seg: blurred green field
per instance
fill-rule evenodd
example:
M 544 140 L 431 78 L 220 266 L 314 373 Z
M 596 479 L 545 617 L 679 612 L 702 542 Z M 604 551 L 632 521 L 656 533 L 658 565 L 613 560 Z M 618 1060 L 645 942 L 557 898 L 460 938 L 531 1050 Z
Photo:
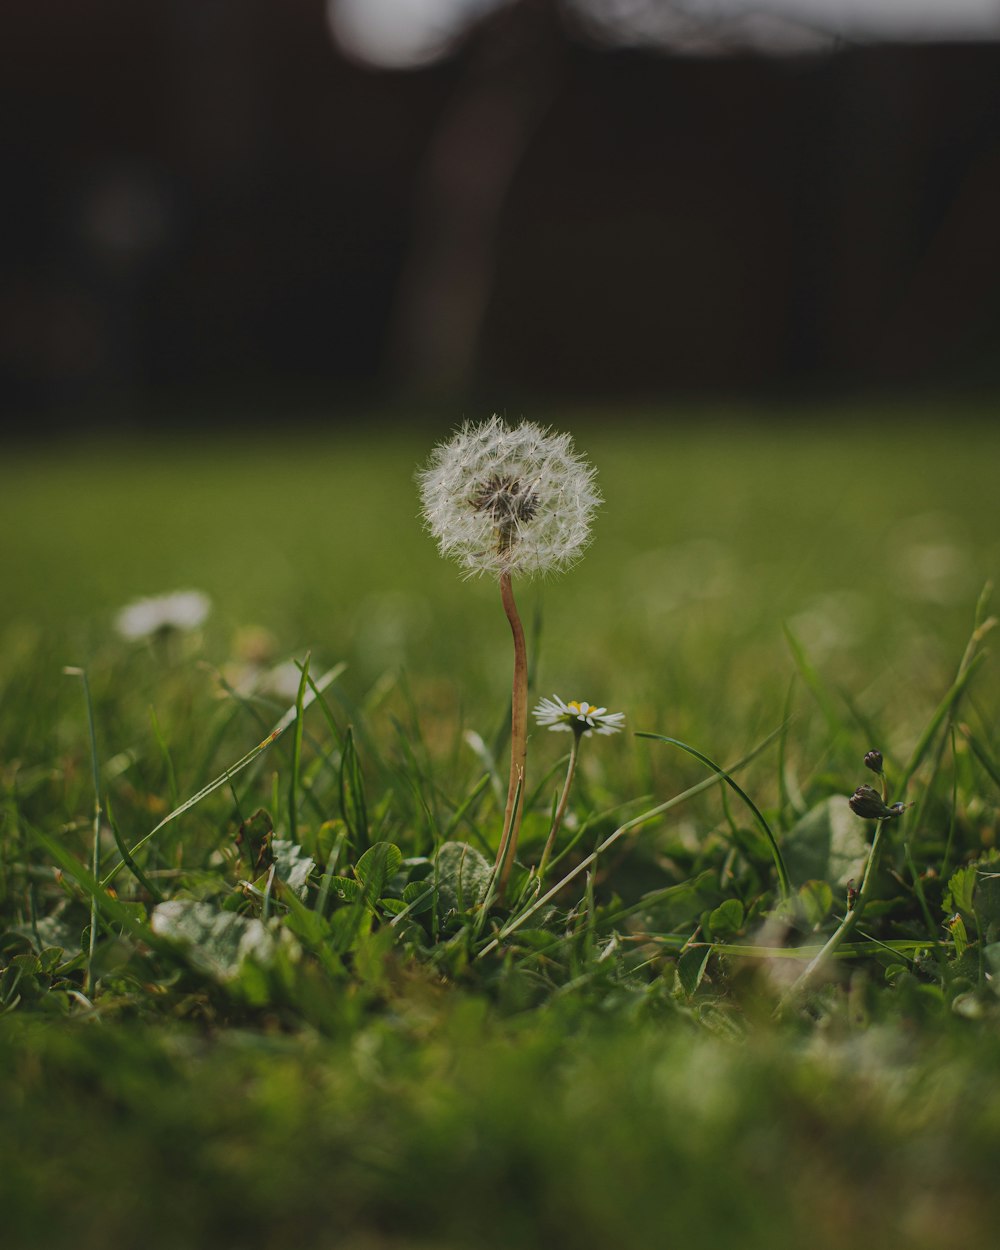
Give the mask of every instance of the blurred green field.
M 533 413 L 531 418 L 570 430 L 597 468 L 605 497 L 591 549 L 568 575 L 519 588 L 525 620 L 542 619 L 534 679 L 538 691 L 590 698 L 632 712 L 633 721 L 682 733 L 705 727 L 720 747 L 774 722 L 794 670 L 783 630 L 788 625 L 818 667 L 897 734 L 926 712 L 964 644 L 980 589 L 1000 571 L 1000 530 L 995 485 L 1000 429 L 971 415 L 830 410 L 769 424 L 761 414 L 703 412 L 618 416 Z M 85 663 L 107 646 L 116 610 L 132 598 L 192 585 L 213 599 L 204 652 L 216 664 L 231 657 L 240 629 L 257 625 L 271 632 L 275 653 L 349 664 L 348 685 L 360 694 L 389 669 L 405 668 L 418 687 L 433 684 L 435 705 L 502 706 L 508 681 L 507 628 L 490 585 L 463 582 L 422 531 L 412 473 L 454 423 L 436 428 L 351 430 L 124 443 L 64 444 L 6 455 L 0 468 L 0 521 L 5 535 L 0 629 L 8 658 L 39 642 L 61 662 Z

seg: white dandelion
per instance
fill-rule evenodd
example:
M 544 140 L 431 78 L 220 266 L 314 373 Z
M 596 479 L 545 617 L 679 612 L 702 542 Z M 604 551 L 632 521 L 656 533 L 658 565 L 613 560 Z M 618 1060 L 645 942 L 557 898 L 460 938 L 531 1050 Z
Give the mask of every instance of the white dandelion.
M 570 434 L 552 432 L 528 421 L 509 427 L 499 416 L 478 424 L 466 423 L 451 440 L 435 448 L 426 466 L 418 472 L 424 520 L 442 555 L 457 561 L 467 576 L 515 574 L 528 576 L 562 570 L 576 561 L 590 540 L 591 519 L 602 498 L 595 484 L 596 471 L 574 449 Z
M 522 812 L 527 744 L 527 650 L 511 582 L 512 574 L 529 576 L 565 569 L 578 558 L 589 541 L 592 516 L 602 499 L 595 483 L 595 470 L 574 449 L 571 435 L 553 432 L 528 421 L 512 427 L 497 415 L 482 423 L 465 423 L 451 440 L 436 447 L 417 476 L 425 525 L 438 544 L 441 554 L 458 562 L 466 577 L 485 574 L 497 577 L 514 644 L 511 735 L 511 764 L 507 802 L 497 859 L 498 895 L 502 896 L 514 861 Z

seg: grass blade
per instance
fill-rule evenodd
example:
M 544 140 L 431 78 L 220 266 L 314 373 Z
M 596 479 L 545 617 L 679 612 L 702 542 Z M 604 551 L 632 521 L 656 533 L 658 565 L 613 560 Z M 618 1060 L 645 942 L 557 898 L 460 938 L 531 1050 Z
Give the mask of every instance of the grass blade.
M 100 838 L 102 807 L 102 798 L 93 706 L 86 669 L 70 666 L 63 671 L 68 675 L 81 677 L 87 712 L 94 792 L 93 836 L 91 862 L 91 869 L 94 879 L 100 879 Z M 88 966 L 86 982 L 86 992 L 89 997 L 93 991 L 93 962 L 96 945 L 96 936 L 98 921 L 98 892 L 91 892 L 91 911 L 88 947 Z
M 829 691 L 806 654 L 805 650 L 786 623 L 783 630 L 797 668 L 804 682 L 814 697 L 828 724 L 834 743 L 839 740 L 843 733 L 843 726 Z
M 298 781 L 301 762 L 303 731 L 303 702 L 307 690 L 310 656 L 308 652 L 302 664 L 296 663 L 300 671 L 300 676 L 295 703 L 295 727 L 293 741 L 288 803 L 289 837 L 294 842 L 298 842 L 297 829 L 297 803 Z
M 725 770 L 718 770 L 709 777 L 682 792 L 625 822 L 616 829 L 589 855 L 582 860 L 563 878 L 530 906 L 502 928 L 496 937 L 478 953 L 477 959 L 482 958 L 496 948 L 505 938 L 554 897 L 572 880 L 591 866 L 603 852 L 626 833 L 638 828 L 694 796 L 707 790 L 753 760 L 773 741 L 781 730 L 776 730 L 744 757 Z
M 656 740 L 677 746 L 703 763 L 724 780 L 747 805 L 768 841 L 783 897 L 788 897 L 791 892 L 791 885 L 781 852 L 775 837 L 768 823 L 753 801 L 725 770 L 701 752 L 680 740 L 664 735 L 639 731 L 635 736 Z M 775 732 L 780 735 L 784 727 Z
M 302 700 L 301 709 L 297 703 L 289 708 L 266 738 L 218 777 L 169 813 L 154 828 L 131 847 L 129 852 L 132 857 L 167 825 L 192 808 L 213 792 L 226 784 L 237 774 L 252 763 L 278 739 L 296 720 L 302 710 L 309 706 L 315 696 L 311 691 L 309 696 Z M 340 671 L 339 666 L 321 676 L 314 689 L 319 692 L 326 688 Z M 106 887 L 126 864 L 123 859 L 107 875 L 100 884 Z
M 105 803 L 108 821 L 117 847 L 123 861 L 137 881 L 148 893 L 155 902 L 163 901 L 162 895 L 152 882 L 135 862 L 124 843 L 117 822 L 114 817 L 110 801 L 106 799 Z
M 972 734 L 965 725 L 959 724 L 957 728 L 964 738 L 978 761 L 995 784 L 1000 788 L 1000 766 Z
M 352 843 L 357 853 L 369 848 L 369 826 L 363 779 L 356 749 L 353 726 L 349 726 L 346 731 L 340 771 L 340 793 L 341 815 L 348 828 Z

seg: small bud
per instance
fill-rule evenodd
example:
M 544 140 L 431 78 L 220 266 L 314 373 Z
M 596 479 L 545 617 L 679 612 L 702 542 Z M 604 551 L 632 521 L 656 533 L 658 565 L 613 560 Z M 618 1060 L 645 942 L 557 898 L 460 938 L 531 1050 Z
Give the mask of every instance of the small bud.
M 856 887 L 854 878 L 851 878 L 847 884 L 846 893 L 847 911 L 853 911 L 857 902 L 858 892 Z
M 875 788 L 869 785 L 860 785 L 848 801 L 853 812 L 861 818 L 873 820 L 886 819 L 898 813 L 888 806 Z
M 869 750 L 864 757 L 864 763 L 867 768 L 878 775 L 883 774 L 883 757 L 881 752 L 877 750 Z

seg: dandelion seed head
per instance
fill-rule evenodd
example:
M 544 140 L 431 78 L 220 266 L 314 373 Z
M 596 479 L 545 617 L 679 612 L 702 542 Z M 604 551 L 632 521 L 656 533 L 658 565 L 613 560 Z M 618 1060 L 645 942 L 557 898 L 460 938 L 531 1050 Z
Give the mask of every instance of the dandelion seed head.
M 437 542 L 442 555 L 457 561 L 466 576 L 516 574 L 528 576 L 565 569 L 577 560 L 589 541 L 592 516 L 602 499 L 595 482 L 596 471 L 575 451 L 570 434 L 549 431 L 529 421 L 510 426 L 497 415 L 482 423 L 465 423 L 452 439 L 437 446 L 417 476 L 425 525 Z

